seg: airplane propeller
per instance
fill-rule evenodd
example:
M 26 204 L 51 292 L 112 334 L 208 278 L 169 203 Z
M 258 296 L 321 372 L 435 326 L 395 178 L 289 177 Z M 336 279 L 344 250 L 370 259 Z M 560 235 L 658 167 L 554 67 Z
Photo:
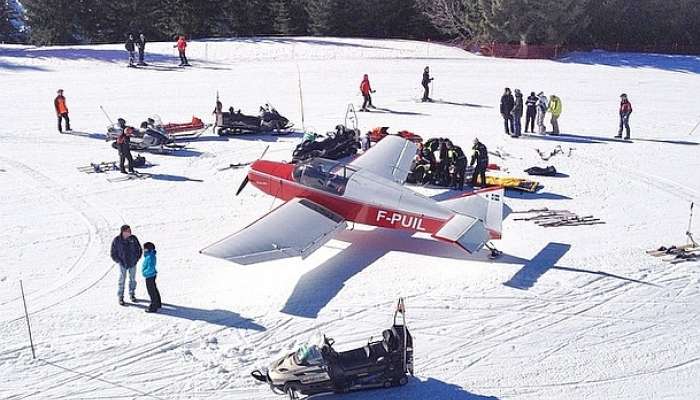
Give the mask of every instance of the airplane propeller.
M 248 175 L 249 169 L 248 169 L 245 176 L 243 180 L 239 186 L 234 196 L 238 196 L 243 190 L 247 185 L 249 181 Z M 269 148 L 269 144 L 263 151 L 258 160 L 263 158 L 268 150 Z

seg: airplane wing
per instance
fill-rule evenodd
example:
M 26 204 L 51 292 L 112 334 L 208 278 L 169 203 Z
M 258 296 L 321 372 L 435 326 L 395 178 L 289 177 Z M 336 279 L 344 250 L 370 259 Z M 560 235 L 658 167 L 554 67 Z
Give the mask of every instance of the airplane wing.
M 377 175 L 400 183 L 404 183 L 410 171 L 410 167 L 417 151 L 417 146 L 413 143 L 398 136 L 392 135 L 388 135 L 371 148 L 366 152 L 351 162 L 349 165 L 370 171 Z
M 275 209 L 250 225 L 238 232 L 200 251 L 200 253 L 245 265 L 279 259 L 300 256 L 304 259 L 331 239 L 338 232 L 346 228 L 348 224 L 342 217 L 307 199 L 294 199 Z

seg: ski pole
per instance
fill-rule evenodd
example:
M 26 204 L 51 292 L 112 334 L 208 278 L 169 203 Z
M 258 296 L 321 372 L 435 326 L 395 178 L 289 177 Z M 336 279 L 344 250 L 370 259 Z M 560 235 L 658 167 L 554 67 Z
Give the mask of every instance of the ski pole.
M 111 119 L 103 107 L 103 106 L 99 105 L 101 106 L 99 106 L 105 116 L 112 126 L 113 125 L 114 125 L 113 121 Z
M 700 121 L 698 121 L 698 122 L 690 132 L 688 135 L 689 136 L 693 135 L 694 134 L 698 127 L 700 127 Z

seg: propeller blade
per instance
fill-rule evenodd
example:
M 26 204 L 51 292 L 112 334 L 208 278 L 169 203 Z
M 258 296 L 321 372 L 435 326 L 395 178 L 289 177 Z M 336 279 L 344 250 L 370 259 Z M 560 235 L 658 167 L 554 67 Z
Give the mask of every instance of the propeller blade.
M 235 195 L 238 196 L 246 186 L 248 184 L 249 180 L 247 173 L 244 179 L 237 190 Z

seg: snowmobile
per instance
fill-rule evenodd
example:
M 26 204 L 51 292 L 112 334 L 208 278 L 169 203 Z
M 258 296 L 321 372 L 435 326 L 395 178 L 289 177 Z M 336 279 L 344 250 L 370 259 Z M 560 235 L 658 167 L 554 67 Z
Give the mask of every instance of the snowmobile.
M 292 163 L 295 163 L 313 158 L 321 157 L 327 159 L 336 160 L 355 155 L 360 147 L 360 131 L 356 129 L 349 129 L 342 125 L 337 125 L 334 132 L 328 132 L 322 140 L 318 141 L 305 141 L 298 145 L 295 149 L 292 156 Z
M 155 131 L 156 133 L 174 141 L 181 141 L 194 139 L 202 135 L 211 125 L 204 124 L 201 119 L 193 116 L 191 121 L 186 123 L 172 123 L 164 124 L 158 115 L 152 115 L 140 124 L 141 129 L 136 131 L 133 137 L 142 137 L 145 132 L 149 130 Z M 107 140 L 113 140 L 118 137 L 122 130 L 118 123 L 108 126 Z
M 135 151 L 146 151 L 154 153 L 169 153 L 175 150 L 184 148 L 184 146 L 176 144 L 174 139 L 165 134 L 156 128 L 148 124 L 148 122 L 143 122 L 140 129 L 133 129 L 133 133 L 130 138 L 130 150 Z M 121 127 L 126 125 L 123 119 L 119 118 L 117 123 L 108 128 L 107 140 L 114 140 L 122 133 L 124 128 Z M 116 149 L 118 144 L 114 141 L 111 146 Z
M 273 107 L 268 104 L 260 107 L 260 112 L 258 116 L 242 114 L 240 110 L 235 110 L 231 106 L 227 112 L 221 111 L 221 104 L 218 100 L 214 112 L 216 133 L 221 136 L 227 135 L 249 133 L 264 133 L 269 132 L 284 133 L 293 126 L 287 118 L 283 116 Z
M 334 340 L 323 335 L 318 335 L 312 340 L 300 346 L 297 351 L 286 355 L 273 363 L 267 369 L 251 371 L 251 376 L 257 380 L 268 384 L 274 393 L 287 396 L 291 399 L 298 399 L 300 395 L 312 395 L 330 392 L 340 393 L 357 390 L 377 388 L 386 388 L 406 384 L 408 380 L 407 373 L 413 375 L 413 342 L 405 321 L 405 310 L 404 301 L 400 297 L 394 315 L 392 328 L 383 331 L 381 340 L 375 341 L 371 338 L 365 346 L 351 350 L 338 352 L 334 348 Z M 399 314 L 403 317 L 401 323 L 396 322 Z

